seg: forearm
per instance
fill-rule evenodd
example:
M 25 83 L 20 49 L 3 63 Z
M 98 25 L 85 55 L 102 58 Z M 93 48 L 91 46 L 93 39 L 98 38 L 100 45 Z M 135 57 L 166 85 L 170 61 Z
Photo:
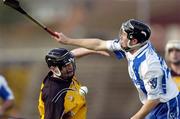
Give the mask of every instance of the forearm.
M 59 37 L 60 38 L 54 37 L 53 37 L 57 42 L 67 45 L 71 45 L 76 46 L 83 47 L 94 50 L 104 50 L 108 49 L 106 47 L 106 41 L 96 38 L 92 38 L 86 39 L 87 38 L 83 39 L 78 39 L 70 38 L 66 36 L 62 33 L 55 32 Z
M 159 100 L 148 100 L 141 108 L 131 119 L 143 119 L 159 104 Z
M 110 54 L 108 52 L 104 51 L 97 51 L 84 48 L 78 48 L 71 50 L 71 53 L 77 58 L 78 58 L 91 54 L 97 54 L 106 56 L 110 56 Z
M 67 43 L 69 45 L 73 45 L 83 47 L 94 50 L 106 50 L 105 43 L 105 41 L 98 39 L 72 39 L 70 37 Z

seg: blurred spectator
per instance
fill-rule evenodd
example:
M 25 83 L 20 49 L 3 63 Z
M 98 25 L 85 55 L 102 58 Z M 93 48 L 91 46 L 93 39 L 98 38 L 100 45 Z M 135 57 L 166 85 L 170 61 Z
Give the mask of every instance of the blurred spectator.
M 10 88 L 9 87 L 7 82 L 5 78 L 1 75 L 0 76 L 0 96 L 3 101 L 0 107 L 0 116 L 4 116 L 6 111 L 7 111 L 13 107 L 14 101 L 14 96 Z
M 171 71 L 173 78 L 177 85 L 180 91 L 180 40 L 171 40 L 167 42 L 165 51 L 165 55 L 171 69 Z

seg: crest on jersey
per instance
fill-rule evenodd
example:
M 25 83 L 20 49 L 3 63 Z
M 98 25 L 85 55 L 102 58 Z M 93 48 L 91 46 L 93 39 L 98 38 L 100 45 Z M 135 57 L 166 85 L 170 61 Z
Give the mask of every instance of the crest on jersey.
M 169 115 L 169 119 L 177 119 L 177 113 L 175 112 L 171 112 Z
M 148 84 L 151 89 L 155 89 L 157 86 L 157 78 L 152 78 L 148 83 Z

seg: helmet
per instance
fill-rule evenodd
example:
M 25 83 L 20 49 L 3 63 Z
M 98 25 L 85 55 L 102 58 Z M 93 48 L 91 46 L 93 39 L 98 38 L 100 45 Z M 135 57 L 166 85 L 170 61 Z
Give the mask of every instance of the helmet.
M 166 45 L 165 50 L 165 54 L 167 59 L 169 52 L 169 50 L 175 48 L 175 49 L 179 49 L 180 51 L 180 40 L 169 40 Z
M 131 39 L 136 38 L 140 44 L 141 43 L 142 43 L 148 40 L 151 34 L 151 31 L 149 26 L 144 23 L 141 22 L 137 20 L 131 19 L 127 21 L 122 24 L 121 29 L 127 33 L 128 34 L 127 37 L 129 40 L 133 40 Z
M 45 56 L 45 60 L 48 66 L 49 67 L 54 66 L 58 66 L 59 69 L 63 68 L 61 67 L 69 63 L 72 63 L 75 71 L 75 60 L 73 55 L 67 50 L 63 48 L 57 48 L 50 50 L 50 52 Z

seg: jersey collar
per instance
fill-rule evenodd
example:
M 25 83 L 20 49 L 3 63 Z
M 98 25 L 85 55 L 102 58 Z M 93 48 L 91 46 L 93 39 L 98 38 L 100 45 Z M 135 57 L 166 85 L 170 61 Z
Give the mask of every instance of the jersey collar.
M 148 41 L 147 44 L 146 44 L 135 52 L 136 53 L 132 54 L 129 52 L 128 51 L 126 55 L 128 60 L 132 60 L 136 57 L 142 53 L 146 51 L 147 47 L 149 47 L 150 43 L 150 41 Z

